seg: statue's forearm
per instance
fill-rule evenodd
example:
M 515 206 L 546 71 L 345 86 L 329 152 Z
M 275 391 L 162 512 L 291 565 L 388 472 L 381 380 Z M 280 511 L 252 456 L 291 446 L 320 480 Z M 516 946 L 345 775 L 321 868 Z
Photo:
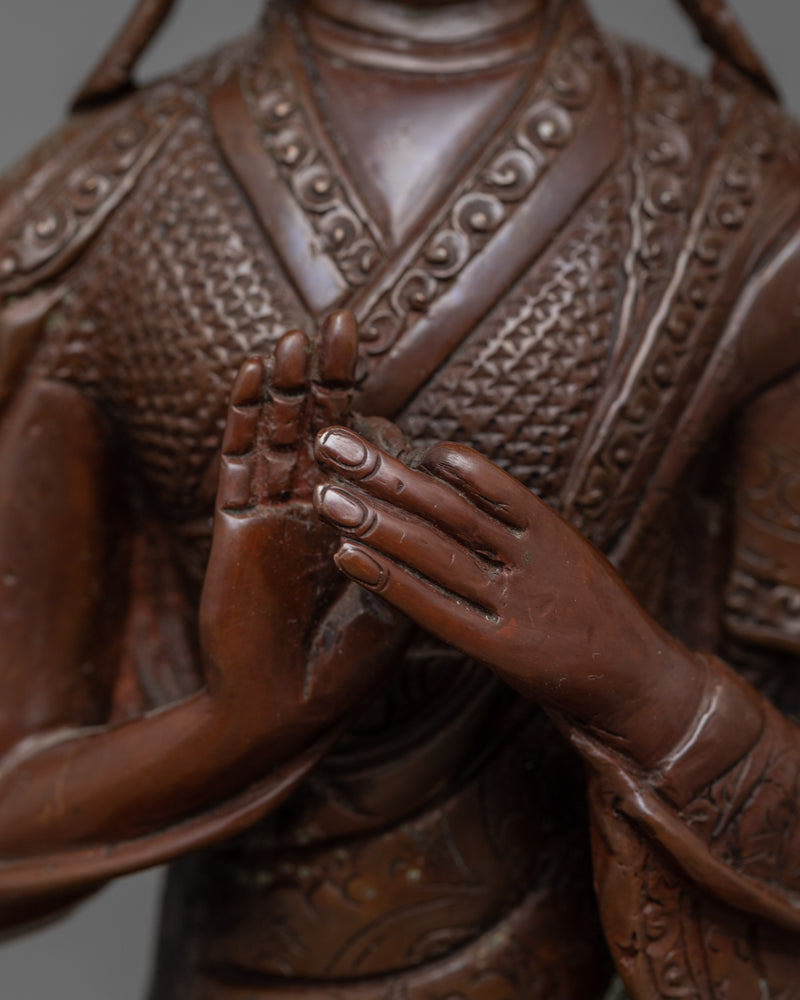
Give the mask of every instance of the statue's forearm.
M 181 809 L 179 781 L 195 779 L 202 743 L 220 719 L 219 704 L 204 694 L 174 708 L 153 714 L 134 724 L 105 727 L 111 706 L 120 625 L 126 598 L 122 563 L 111 573 L 119 514 L 102 418 L 72 386 L 41 380 L 23 387 L 5 415 L 0 436 L 0 724 L 0 855 L 37 851 L 44 844 L 67 843 L 115 826 L 115 814 L 138 797 L 143 809 L 132 808 L 127 823 L 133 827 L 170 801 L 173 814 Z
M 302 751 L 324 732 L 332 728 L 372 689 L 407 640 L 410 626 L 378 601 L 349 587 L 334 604 L 314 634 L 308 653 L 288 649 L 280 665 L 270 663 L 265 650 L 258 657 L 243 642 L 227 644 L 228 663 L 216 663 L 209 671 L 214 682 L 189 699 L 115 726 L 63 731 L 32 737 L 0 762 L 0 886 L 2 882 L 2 861 L 88 844 L 106 844 L 141 836 L 182 820 L 203 807 L 221 801 Z M 269 678 L 285 671 L 299 676 L 301 694 L 292 705 L 277 696 Z
M 115 836 L 123 838 L 169 812 L 178 813 L 182 794 L 187 807 L 203 766 L 202 744 L 210 738 L 218 719 L 213 702 L 205 692 L 177 705 L 117 726 L 56 731 L 29 738 L 4 758 L 0 780 L 0 856 L 7 860 Z
M 125 596 L 124 573 L 111 574 L 116 540 L 107 521 L 123 519 L 108 512 L 114 502 L 113 473 L 103 474 L 107 452 L 102 424 L 93 408 L 71 386 L 39 380 L 21 388 L 4 414 L 0 432 L 0 755 L 31 734 L 62 726 L 93 725 L 103 720 L 108 711 L 116 666 L 112 652 L 112 629 L 122 613 Z

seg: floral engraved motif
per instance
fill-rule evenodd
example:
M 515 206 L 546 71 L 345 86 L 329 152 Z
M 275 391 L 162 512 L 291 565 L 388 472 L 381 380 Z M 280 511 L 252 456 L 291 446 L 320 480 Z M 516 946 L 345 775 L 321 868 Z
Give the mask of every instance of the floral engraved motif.
M 789 750 L 790 741 L 796 739 L 796 729 L 784 719 L 778 727 L 768 727 L 754 747 L 735 765 L 704 789 L 682 810 L 681 818 L 708 846 L 714 856 L 755 885 L 780 886 L 794 902 L 798 888 L 798 846 L 796 834 L 798 771 L 795 755 Z
M 732 572 L 725 596 L 726 624 L 737 635 L 762 636 L 766 633 L 786 640 L 791 639 L 800 642 L 800 587 L 776 583 L 759 577 L 740 568 Z
M 349 198 L 331 163 L 323 152 L 305 113 L 291 76 L 275 62 L 244 74 L 243 89 L 254 119 L 258 125 L 263 146 L 272 157 L 290 193 L 307 214 L 320 239 L 322 248 L 335 262 L 344 279 L 354 288 L 364 285 L 384 258 L 366 220 Z
M 588 107 L 604 63 L 602 47 L 594 35 L 586 34 L 582 26 L 560 50 L 543 83 L 535 87 L 530 102 L 511 131 L 491 153 L 466 190 L 457 194 L 426 243 L 396 284 L 394 291 L 383 294 L 369 311 L 361 329 L 365 350 L 374 358 L 389 351 L 413 317 L 424 314 L 452 285 L 467 266 L 491 241 L 526 198 L 577 130 L 580 113 Z M 577 53 L 584 61 L 580 69 L 575 67 Z
M 800 573 L 797 567 L 800 554 L 800 457 L 790 442 L 754 440 L 746 439 L 740 467 L 736 514 L 736 541 L 734 558 L 725 596 L 726 625 L 733 634 L 747 641 L 776 643 L 782 648 L 800 648 Z M 791 392 L 788 403 L 785 396 L 781 400 L 791 422 Z
M 790 542 L 800 545 L 800 468 L 797 455 L 788 449 L 777 447 L 762 448 L 750 458 L 753 464 L 742 500 L 745 515 L 752 521 L 756 522 L 773 532 L 779 532 Z
M 675 1000 L 709 1000 L 716 997 L 769 995 L 764 961 L 767 956 L 748 916 L 707 898 L 648 836 L 619 815 L 600 819 L 606 836 L 597 844 L 599 869 L 603 874 L 600 888 L 601 906 L 624 907 L 624 914 L 611 945 L 619 970 L 631 994 L 615 988 L 606 999 L 622 1000 L 626 995 Z M 742 780 L 742 768 L 734 768 L 681 813 L 683 818 L 700 838 L 712 841 L 721 827 L 720 844 L 711 847 L 728 864 L 738 847 L 738 811 L 751 786 Z M 753 867 L 763 863 L 761 845 L 774 845 L 783 835 L 783 818 L 776 816 L 781 832 L 766 831 L 752 857 Z M 765 764 L 775 772 L 776 758 L 768 762 L 762 757 L 752 771 L 761 774 Z M 771 775 L 763 782 L 771 801 L 777 798 L 769 789 Z M 780 783 L 786 776 L 775 774 Z
M 701 997 L 691 968 L 681 911 L 685 909 L 685 887 L 682 880 L 666 870 L 653 855 L 646 856 L 642 874 L 641 923 L 643 952 L 659 998 L 682 998 Z

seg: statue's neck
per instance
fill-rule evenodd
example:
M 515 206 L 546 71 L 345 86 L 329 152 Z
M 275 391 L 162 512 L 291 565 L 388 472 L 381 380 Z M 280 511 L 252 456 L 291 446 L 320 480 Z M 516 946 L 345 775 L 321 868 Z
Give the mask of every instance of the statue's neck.
M 447 3 L 417 3 L 398 0 L 306 0 L 307 8 L 353 30 L 376 35 L 387 41 L 393 39 L 405 43 L 460 45 L 480 42 L 525 26 L 546 8 L 552 6 L 552 0 L 466 0 Z
M 366 204 L 389 243 L 401 244 L 435 210 L 482 144 L 504 120 L 541 57 L 550 13 L 561 10 L 564 0 L 468 0 L 447 4 L 428 4 L 382 0 L 304 0 L 283 7 L 315 83 L 314 94 L 328 128 Z
M 500 65 L 523 61 L 530 64 L 551 13 L 563 6 L 564 0 L 466 0 L 460 2 L 427 4 L 392 0 L 302 0 L 284 9 L 298 15 L 306 33 L 319 50 L 345 61 L 384 70 L 438 75 L 450 73 L 460 74 L 490 71 Z

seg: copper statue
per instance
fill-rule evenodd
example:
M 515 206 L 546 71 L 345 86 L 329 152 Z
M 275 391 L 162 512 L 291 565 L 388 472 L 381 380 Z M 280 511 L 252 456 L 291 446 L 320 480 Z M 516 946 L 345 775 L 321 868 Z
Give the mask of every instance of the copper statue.
M 800 997 L 800 690 L 800 133 L 781 109 L 770 79 L 722 0 L 682 0 L 716 59 L 708 80 L 602 33 L 580 0 L 300 0 L 271 3 L 252 35 L 165 80 L 137 87 L 134 67 L 174 2 L 144 0 L 82 90 L 69 121 L 0 184 L 0 921 L 8 934 L 59 914 L 117 875 L 171 861 L 152 1000 L 595 1000 L 605 997 L 757 1000 Z

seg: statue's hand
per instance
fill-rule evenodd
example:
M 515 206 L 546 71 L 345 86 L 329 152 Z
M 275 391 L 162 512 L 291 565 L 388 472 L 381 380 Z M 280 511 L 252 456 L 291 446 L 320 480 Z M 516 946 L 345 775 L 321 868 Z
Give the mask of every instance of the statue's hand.
M 297 329 L 282 336 L 271 359 L 253 357 L 242 366 L 234 386 L 223 443 L 212 548 L 203 589 L 200 612 L 201 645 L 211 674 L 229 683 L 247 684 L 254 698 L 262 688 L 285 703 L 301 696 L 303 668 L 313 626 L 343 587 L 331 559 L 336 545 L 336 534 L 316 517 L 310 498 L 322 476 L 313 455 L 314 436 L 324 425 L 349 422 L 357 352 L 357 329 L 351 313 L 336 313 L 326 321 L 315 343 Z
M 626 741 L 639 741 L 638 757 L 652 756 L 675 741 L 668 722 L 656 734 L 638 732 L 662 712 L 690 712 L 700 696 L 701 671 L 695 659 L 644 612 L 604 556 L 525 487 L 470 448 L 441 443 L 418 455 L 409 467 L 348 430 L 333 427 L 318 436 L 317 457 L 334 477 L 317 490 L 315 501 L 320 515 L 346 536 L 335 561 L 348 576 L 381 595 L 434 634 L 484 662 L 525 695 Z

